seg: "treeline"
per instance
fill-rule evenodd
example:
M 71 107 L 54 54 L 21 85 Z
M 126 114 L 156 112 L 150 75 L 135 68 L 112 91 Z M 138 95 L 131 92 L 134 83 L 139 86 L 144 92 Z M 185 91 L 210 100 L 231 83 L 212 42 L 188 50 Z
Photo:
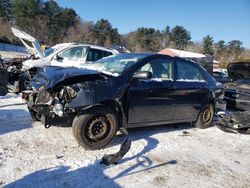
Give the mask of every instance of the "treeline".
M 153 28 L 139 28 L 135 31 L 123 35 L 119 34 L 118 29 L 113 27 L 111 23 L 108 20 L 102 19 L 95 22 L 83 21 L 72 8 L 61 8 L 55 1 L 51 0 L 46 1 L 40 0 L 0 0 L 0 22 L 1 26 L 0 33 L 0 42 L 4 42 L 15 43 L 19 41 L 11 35 L 10 26 L 14 25 L 19 28 L 30 34 L 39 40 L 44 42 L 48 45 L 53 45 L 57 43 L 68 42 L 73 42 L 86 43 L 107 46 L 119 45 L 124 46 L 133 52 L 156 52 L 167 47 L 207 54 L 212 55 L 218 60 L 226 63 L 239 60 L 250 59 L 250 51 L 244 48 L 242 42 L 238 40 L 233 40 L 227 43 L 222 40 L 215 42 L 210 35 L 205 36 L 201 42 L 195 42 L 191 41 L 191 32 L 182 26 L 176 26 L 172 28 L 168 26 L 162 30 L 158 30 Z

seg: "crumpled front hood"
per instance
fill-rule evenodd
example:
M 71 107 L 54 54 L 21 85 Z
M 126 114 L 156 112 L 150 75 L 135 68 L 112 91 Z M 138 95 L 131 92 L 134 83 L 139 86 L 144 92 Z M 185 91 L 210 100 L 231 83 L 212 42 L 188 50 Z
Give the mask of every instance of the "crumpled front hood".
M 32 81 L 31 80 L 31 85 L 37 90 L 42 86 L 44 86 L 46 90 L 52 89 L 52 88 L 61 83 L 71 84 L 75 82 L 79 82 L 79 79 L 82 79 L 83 81 L 90 80 L 94 80 L 104 78 L 104 74 L 100 72 L 93 70 L 76 68 L 72 67 L 66 68 L 57 67 L 45 66 L 43 70 L 39 71 Z
M 239 79 L 250 79 L 250 62 L 235 62 L 237 63 L 233 63 L 229 64 L 227 68 L 228 72 L 230 78 L 234 80 Z

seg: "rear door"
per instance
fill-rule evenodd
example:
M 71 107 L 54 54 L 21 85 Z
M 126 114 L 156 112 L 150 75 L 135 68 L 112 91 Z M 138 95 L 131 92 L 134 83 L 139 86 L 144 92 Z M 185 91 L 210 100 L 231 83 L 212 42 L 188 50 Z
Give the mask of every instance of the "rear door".
M 185 60 L 177 59 L 175 62 L 176 76 L 176 80 L 175 85 L 176 93 L 175 97 L 176 101 L 176 116 L 175 118 L 176 122 L 194 121 L 196 118 L 203 105 L 207 102 L 208 96 L 209 95 L 208 84 L 205 78 L 199 67 L 195 64 L 191 62 Z
M 158 58 L 149 61 L 141 67 L 138 71 L 148 71 L 152 72 L 153 77 L 151 79 L 143 80 L 136 80 L 131 84 L 129 102 L 129 114 L 128 123 L 132 126 L 136 126 L 140 123 L 140 126 L 162 124 L 167 122 L 171 122 L 174 120 L 175 104 L 174 106 L 175 101 L 172 97 L 173 87 L 173 67 L 172 58 Z

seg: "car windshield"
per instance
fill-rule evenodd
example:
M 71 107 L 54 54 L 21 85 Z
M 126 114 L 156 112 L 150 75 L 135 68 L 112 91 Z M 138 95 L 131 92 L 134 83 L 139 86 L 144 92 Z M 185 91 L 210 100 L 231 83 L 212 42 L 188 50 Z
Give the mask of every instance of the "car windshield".
M 145 54 L 117 54 L 119 55 L 114 55 L 107 57 L 101 59 L 93 63 L 91 63 L 91 67 L 98 70 L 103 72 L 107 72 L 118 75 L 120 74 L 129 67 L 134 64 L 139 60 L 149 55 Z M 86 66 L 90 67 L 90 63 Z

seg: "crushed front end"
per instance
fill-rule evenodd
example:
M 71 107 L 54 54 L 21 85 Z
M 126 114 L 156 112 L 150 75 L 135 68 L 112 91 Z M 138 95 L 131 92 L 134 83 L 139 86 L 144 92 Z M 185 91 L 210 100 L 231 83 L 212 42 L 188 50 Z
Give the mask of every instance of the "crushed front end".
M 67 108 L 67 106 L 76 96 L 76 88 L 75 90 L 70 86 L 66 86 L 62 87 L 59 91 L 46 91 L 45 87 L 41 86 L 38 90 L 23 92 L 23 98 L 25 98 L 28 102 L 28 108 L 33 118 L 42 122 L 45 126 L 45 127 L 49 127 L 51 125 L 56 123 L 57 124 L 61 122 L 64 123 L 71 123 L 72 120 L 74 116 L 73 117 L 74 112 L 69 108 Z
M 82 110 L 90 106 L 108 98 L 113 96 L 114 90 L 112 79 L 108 76 L 96 71 L 84 69 L 74 68 L 45 67 L 45 69 L 40 71 L 34 78 L 31 82 L 32 91 L 24 91 L 23 96 L 28 102 L 28 108 L 33 118 L 40 121 L 47 127 L 54 124 L 59 124 L 64 123 L 71 124 L 75 116 Z

